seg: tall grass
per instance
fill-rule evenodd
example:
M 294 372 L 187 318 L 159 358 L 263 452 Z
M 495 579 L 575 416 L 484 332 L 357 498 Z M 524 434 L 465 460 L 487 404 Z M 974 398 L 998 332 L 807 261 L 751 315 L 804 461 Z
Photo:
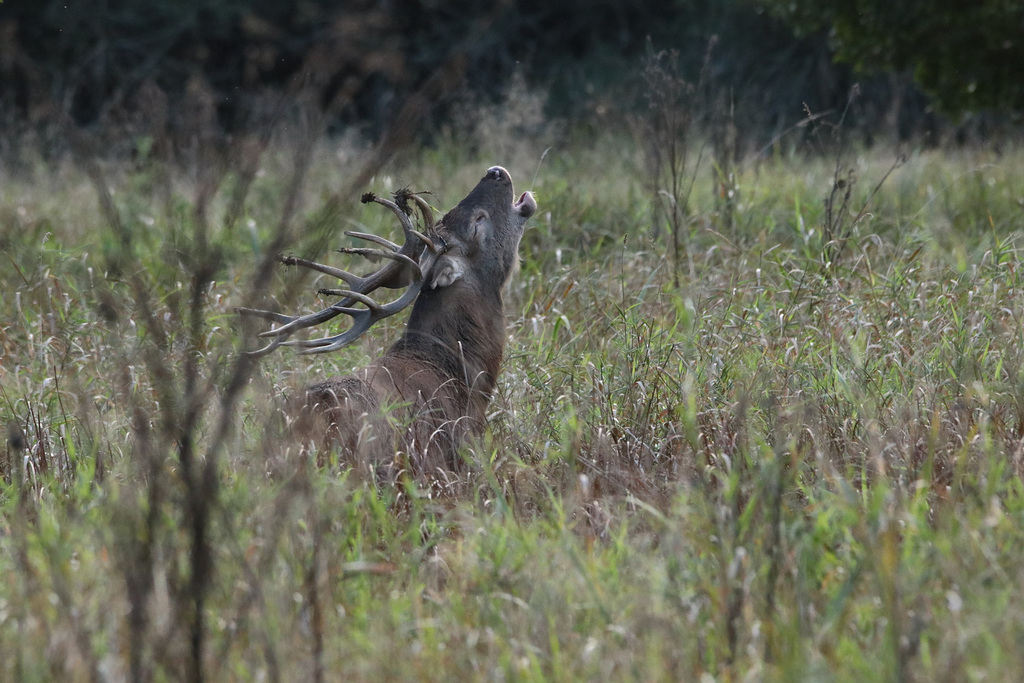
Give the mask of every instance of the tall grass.
M 695 182 L 688 203 L 687 269 L 675 269 L 663 237 L 652 236 L 643 158 L 624 140 L 596 149 L 554 148 L 530 186 L 543 147 L 509 164 L 518 188 L 535 190 L 541 208 L 524 237 L 522 267 L 508 291 L 509 347 L 485 436 L 463 449 L 469 466 L 459 497 L 371 486 L 296 458 L 277 428 L 282 397 L 322 375 L 348 372 L 385 348 L 402 323 L 389 321 L 350 349 L 314 360 L 281 350 L 249 368 L 238 364 L 247 337 L 231 310 L 259 293 L 291 308 L 312 307 L 316 285 L 308 275 L 266 266 L 278 249 L 316 253 L 353 221 L 386 232 L 385 219 L 339 196 L 358 156 L 326 139 L 312 136 L 300 159 L 270 142 L 238 203 L 230 190 L 244 169 L 228 168 L 222 185 L 206 188 L 173 168 L 41 164 L 0 181 L 1 258 L 0 399 L 9 436 L 0 462 L 0 564 L 8 580 L 0 593 L 0 678 L 15 680 L 447 678 L 604 679 L 1013 679 L 1021 669 L 1024 410 L 1021 153 L 970 151 L 913 154 L 872 194 L 895 160 L 877 151 L 844 159 L 849 203 L 827 205 L 837 176 L 835 163 L 798 154 L 739 164 L 731 171 L 739 193 L 726 221 L 708 183 Z M 439 209 L 453 204 L 495 159 L 450 144 L 403 157 L 373 172 L 370 190 L 434 189 Z

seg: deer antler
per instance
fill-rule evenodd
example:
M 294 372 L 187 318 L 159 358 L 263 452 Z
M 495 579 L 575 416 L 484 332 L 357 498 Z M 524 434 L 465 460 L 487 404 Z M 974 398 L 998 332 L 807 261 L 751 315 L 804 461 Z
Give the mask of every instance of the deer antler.
M 341 248 L 339 252 L 388 259 L 388 263 L 367 276 L 358 276 L 341 269 L 296 257 L 281 256 L 277 259 L 286 265 L 297 265 L 335 277 L 345 282 L 347 289 L 320 289 L 318 293 L 345 297 L 341 300 L 319 311 L 301 316 L 293 316 L 267 310 L 237 307 L 238 314 L 270 320 L 281 325 L 258 335 L 272 340 L 265 346 L 246 354 L 256 357 L 266 355 L 280 346 L 295 346 L 303 349 L 299 353 L 308 354 L 333 351 L 351 343 L 377 322 L 401 311 L 415 300 L 427 276 L 437 260 L 448 248 L 439 236 L 428 237 L 434 230 L 433 214 L 429 205 L 421 196 L 408 190 L 400 190 L 394 194 L 396 202 L 378 197 L 370 192 L 360 197 L 363 203 L 375 202 L 388 208 L 399 218 L 406 241 L 400 246 L 384 238 L 368 233 L 346 231 L 346 235 L 374 243 L 383 248 L 361 247 Z M 311 340 L 288 340 L 294 332 L 324 323 L 343 313 L 353 319 L 352 326 L 340 334 Z M 387 304 L 379 304 L 368 295 L 376 289 L 400 281 L 403 268 L 412 275 L 412 281 L 401 297 Z M 417 232 L 410 217 L 412 210 L 407 203 L 410 199 L 417 205 L 423 218 L 424 232 Z M 356 308 L 356 304 L 363 304 L 366 308 Z

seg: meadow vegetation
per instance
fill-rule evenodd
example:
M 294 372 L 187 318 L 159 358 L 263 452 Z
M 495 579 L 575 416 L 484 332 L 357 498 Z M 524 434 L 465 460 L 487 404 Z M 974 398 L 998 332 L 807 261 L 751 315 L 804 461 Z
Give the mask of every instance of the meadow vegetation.
M 686 209 L 674 238 L 652 210 L 651 171 L 633 138 L 554 144 L 537 169 L 545 146 L 491 146 L 446 138 L 370 169 L 367 151 L 348 139 L 319 137 L 307 145 L 275 137 L 249 177 L 242 162 L 218 170 L 102 157 L 31 158 L 0 175 L 0 408 L 9 429 L 0 464 L 0 680 L 364 680 L 413 679 L 622 680 L 1015 680 L 1024 666 L 1024 246 L 1024 154 L 1016 148 L 894 152 L 878 149 L 820 153 L 784 139 L 762 157 L 739 160 L 725 185 L 696 146 L 687 155 Z M 485 436 L 462 449 L 467 465 L 443 490 L 379 487 L 296 457 L 283 440 L 279 411 L 287 394 L 325 375 L 350 372 L 394 341 L 403 321 L 391 318 L 346 350 L 318 358 L 281 349 L 256 363 L 239 355 L 254 344 L 232 307 L 258 302 L 307 311 L 316 305 L 316 278 L 270 262 L 278 251 L 320 258 L 354 226 L 393 231 L 390 217 L 356 203 L 363 190 L 430 189 L 437 209 L 449 209 L 495 162 L 508 166 L 519 190 L 533 189 L 541 206 L 523 238 L 521 267 L 508 292 L 509 345 Z

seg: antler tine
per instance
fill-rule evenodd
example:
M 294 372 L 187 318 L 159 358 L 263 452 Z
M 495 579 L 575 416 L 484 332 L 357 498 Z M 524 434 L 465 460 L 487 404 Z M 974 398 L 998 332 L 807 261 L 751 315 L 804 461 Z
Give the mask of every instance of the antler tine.
M 346 297 L 352 299 L 357 302 L 365 305 L 371 309 L 379 308 L 380 304 L 370 297 L 357 291 L 340 289 L 334 290 L 320 290 L 321 293 L 328 293 Z M 346 314 L 351 309 L 345 307 Z
M 272 321 L 278 323 L 282 323 L 286 326 L 295 322 L 297 317 L 279 313 L 273 311 L 243 307 L 235 307 L 234 311 L 239 315 L 256 317 Z M 259 349 L 244 352 L 246 356 L 255 358 L 264 356 L 276 349 L 283 342 L 286 337 L 278 336 L 267 344 Z M 276 328 L 272 331 L 275 333 L 282 328 Z
M 410 242 L 410 237 L 416 237 L 427 246 L 430 251 L 437 251 L 437 247 L 431 239 L 424 234 L 432 232 L 435 226 L 432 207 L 418 194 L 405 190 L 395 193 L 396 197 L 402 204 L 378 197 L 373 196 L 371 200 L 388 207 L 398 216 L 406 236 L 406 244 Z M 405 203 L 408 199 L 412 199 L 420 210 L 424 223 L 424 232 L 422 233 L 416 230 L 407 212 L 407 207 Z
M 282 342 L 282 345 L 300 347 L 302 354 L 310 354 L 328 352 L 339 349 L 352 342 L 364 333 L 375 323 L 385 318 L 396 314 L 411 304 L 418 295 L 423 283 L 423 277 L 433 266 L 440 254 L 427 250 L 420 267 L 415 270 L 414 280 L 400 298 L 387 304 L 378 304 L 362 294 L 357 298 L 368 307 L 358 309 L 338 306 L 337 309 L 353 318 L 353 325 L 341 334 L 310 340 L 291 340 Z M 356 294 L 355 292 L 347 291 L 346 295 Z
M 344 270 L 297 257 L 287 256 L 279 256 L 277 260 L 286 265 L 293 265 L 305 267 L 337 278 L 343 280 L 351 286 L 357 286 L 364 278 L 353 274 Z
M 270 320 L 281 324 L 281 326 L 258 334 L 259 338 L 273 338 L 269 345 L 253 351 L 245 352 L 249 355 L 256 356 L 265 355 L 279 346 L 294 332 L 323 323 L 345 312 L 345 307 L 355 302 L 353 299 L 347 299 L 319 311 L 301 316 L 291 316 L 267 310 L 242 307 L 236 307 L 235 311 L 240 314 Z
M 432 240 L 424 234 L 414 230 L 410 233 L 422 242 L 423 242 L 429 251 L 434 253 L 438 252 L 438 247 L 433 240 Z
M 242 307 L 234 308 L 237 314 L 265 319 L 280 324 L 281 326 L 259 334 L 263 338 L 273 337 L 272 341 L 265 346 L 245 353 L 252 357 L 259 357 L 270 353 L 283 343 L 283 341 L 295 331 L 325 322 L 341 314 L 341 311 L 332 306 L 316 313 L 304 316 L 293 316 L 267 310 Z M 360 287 L 364 279 L 347 271 L 297 257 L 278 255 L 278 261 L 286 265 L 296 265 L 315 270 L 342 280 L 351 287 Z M 350 300 L 342 303 L 346 305 L 354 302 Z
M 419 270 L 419 264 L 402 251 L 415 248 L 410 239 L 401 247 L 383 238 L 367 233 L 346 233 L 355 237 L 367 239 L 396 250 L 386 251 L 357 248 L 342 249 L 343 252 L 377 256 L 387 258 L 390 262 L 370 275 L 361 277 L 344 270 L 298 257 L 279 256 L 278 260 L 284 264 L 304 267 L 344 280 L 353 290 L 372 291 L 397 271 L 400 263 L 412 268 L 414 272 Z M 326 322 L 343 313 L 345 308 L 356 302 L 355 298 L 347 298 L 315 313 L 302 316 L 291 316 L 265 310 L 240 307 L 236 309 L 240 314 L 258 317 L 281 323 L 279 327 L 260 333 L 261 338 L 277 338 L 281 343 L 294 332 Z M 411 227 L 411 222 L 395 203 L 383 199 L 383 204 L 398 214 L 408 238 L 406 223 Z M 264 355 L 277 347 L 273 344 L 248 353 L 255 355 Z
M 347 308 L 343 311 L 353 319 L 352 326 L 340 334 L 312 340 L 291 340 L 283 343 L 284 345 L 299 347 L 304 355 L 334 351 L 347 345 L 359 337 L 377 322 L 404 309 L 415 299 L 419 291 L 419 286 L 411 286 L 400 298 L 386 305 L 375 305 L 364 309 Z
M 239 314 L 262 318 L 276 323 L 287 324 L 292 322 L 296 317 L 272 311 L 260 309 L 255 309 L 244 307 L 235 307 L 234 311 Z
M 342 253 L 377 257 L 402 262 L 411 267 L 418 268 L 418 263 L 408 256 L 400 252 L 389 252 L 370 248 L 354 247 L 349 248 L 342 248 L 337 251 Z M 364 283 L 370 280 L 373 276 L 372 274 L 364 277 L 355 277 L 354 280 L 358 283 Z M 346 282 L 351 282 L 346 279 Z
M 340 295 L 343 299 L 322 310 L 302 316 L 292 316 L 266 310 L 240 307 L 236 309 L 239 314 L 262 318 L 281 325 L 258 335 L 271 340 L 268 344 L 246 354 L 255 357 L 268 354 L 279 346 L 297 346 L 303 354 L 319 353 L 335 350 L 355 340 L 379 320 L 397 313 L 411 304 L 418 295 L 425 277 L 445 248 L 444 241 L 439 245 L 425 234 L 431 232 L 435 225 L 430 205 L 418 195 L 407 190 L 395 194 L 396 202 L 368 193 L 361 198 L 362 203 L 375 202 L 390 209 L 400 221 L 405 238 L 402 247 L 380 236 L 348 230 L 347 235 L 372 242 L 385 248 L 350 247 L 339 250 L 344 253 L 386 258 L 388 263 L 367 276 L 358 276 L 344 270 L 296 257 L 278 257 L 282 263 L 308 268 L 342 280 L 348 285 L 349 289 L 321 289 L 320 293 Z M 321 324 L 341 314 L 349 315 L 353 320 L 352 326 L 341 334 L 312 340 L 289 340 L 294 332 Z M 402 296 L 387 304 L 379 304 L 367 295 L 398 275 L 401 268 L 409 268 L 413 281 Z M 413 198 L 423 217 L 425 227 L 424 234 L 415 229 L 407 201 Z M 356 303 L 362 303 L 366 308 L 353 308 Z
M 420 210 L 424 223 L 424 231 L 429 233 L 433 230 L 435 223 L 433 215 L 433 209 L 425 199 L 418 193 L 409 193 L 408 198 L 412 199 Z
M 388 208 L 394 213 L 401 223 L 406 240 L 406 245 L 402 246 L 408 246 L 410 235 L 414 235 L 416 231 L 409 214 L 399 204 L 394 201 L 370 194 L 369 200 L 377 203 Z M 396 193 L 396 197 L 402 197 L 403 195 Z M 364 200 L 368 198 L 364 196 Z
M 344 235 L 373 242 L 381 245 L 395 252 L 400 251 L 400 246 L 389 240 L 380 236 L 369 233 L 354 231 L 345 231 Z M 344 249 L 338 250 L 344 252 Z
M 254 358 L 259 358 L 272 352 L 284 343 L 284 339 L 275 339 L 266 345 L 258 349 L 250 351 L 246 351 L 244 355 Z

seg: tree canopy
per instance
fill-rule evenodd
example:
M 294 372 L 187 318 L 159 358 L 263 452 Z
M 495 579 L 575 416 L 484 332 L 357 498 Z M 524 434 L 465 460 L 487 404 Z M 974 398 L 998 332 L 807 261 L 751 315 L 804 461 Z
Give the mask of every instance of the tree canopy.
M 836 59 L 850 64 L 861 72 L 893 69 L 910 71 L 919 85 L 930 94 L 938 106 L 950 114 L 982 109 L 1010 112 L 1024 112 L 1024 5 L 1018 0 L 862 0 L 760 0 L 770 11 L 787 22 L 799 33 L 826 32 Z
M 276 101 L 306 92 L 337 126 L 358 125 L 377 133 L 399 114 L 405 98 L 437 80 L 445 86 L 427 90 L 431 121 L 444 121 L 455 98 L 499 100 L 514 75 L 547 94 L 547 114 L 604 125 L 603 111 L 630 115 L 645 102 L 640 74 L 647 47 L 677 52 L 681 79 L 698 85 L 714 115 L 725 111 L 757 144 L 791 127 L 806 111 L 843 110 L 856 78 L 860 87 L 854 125 L 868 132 L 896 122 L 901 137 L 917 135 L 935 125 L 923 89 L 943 111 L 953 114 L 976 110 L 1024 113 L 1024 0 L 706 0 L 565 0 L 498 0 L 494 3 L 354 0 L 107 0 L 101 3 L 8 3 L 0 15 L 0 117 L 9 122 L 44 122 L 64 115 L 83 125 L 121 125 L 151 93 L 164 93 L 169 126 L 186 119 L 190 92 L 208 93 L 217 124 L 228 131 L 259 125 Z M 893 70 L 913 74 L 917 87 L 886 75 Z

